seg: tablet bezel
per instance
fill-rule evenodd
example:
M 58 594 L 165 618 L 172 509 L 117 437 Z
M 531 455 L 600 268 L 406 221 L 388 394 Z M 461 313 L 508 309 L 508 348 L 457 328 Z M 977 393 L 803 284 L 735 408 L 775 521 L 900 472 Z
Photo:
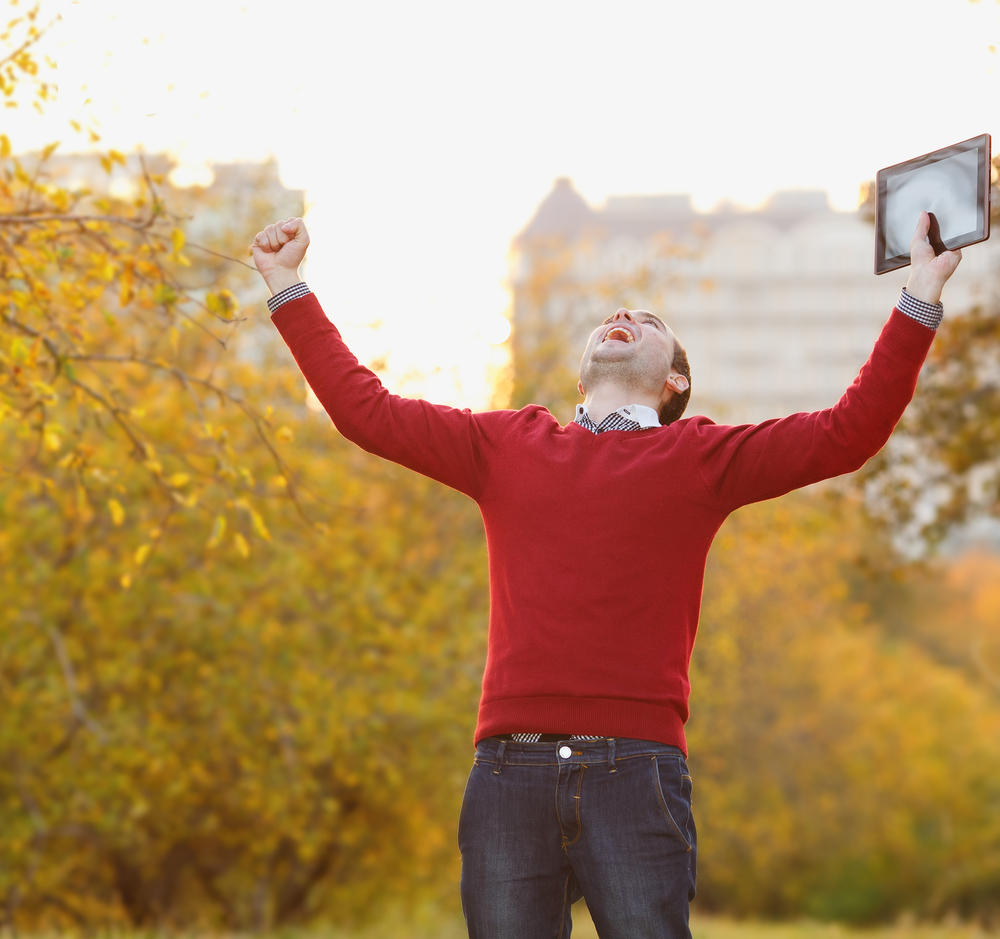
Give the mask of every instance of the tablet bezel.
M 977 203 L 978 225 L 975 230 L 944 241 L 945 247 L 950 250 L 981 242 L 989 238 L 990 212 L 990 170 L 991 138 L 988 133 L 955 144 L 879 170 L 877 176 L 876 188 L 875 273 L 881 274 L 907 266 L 911 263 L 909 252 L 893 257 L 886 258 L 885 219 L 888 178 L 973 150 L 978 150 L 978 180 Z

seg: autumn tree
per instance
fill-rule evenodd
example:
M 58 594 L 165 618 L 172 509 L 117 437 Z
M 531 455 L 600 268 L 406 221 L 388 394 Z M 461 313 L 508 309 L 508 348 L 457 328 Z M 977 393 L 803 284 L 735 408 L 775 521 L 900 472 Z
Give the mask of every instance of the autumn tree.
M 692 666 L 692 717 L 689 728 L 700 835 L 699 902 L 702 908 L 764 918 L 800 916 L 861 922 L 890 919 L 904 909 L 934 919 L 950 912 L 994 922 L 1000 917 L 1000 756 L 994 744 L 1000 731 L 1000 703 L 993 687 L 929 649 L 931 636 L 942 642 L 956 628 L 960 602 L 940 584 L 935 603 L 909 609 L 908 629 L 902 635 L 877 618 L 870 587 L 858 586 L 875 538 L 856 502 L 830 492 L 821 495 L 799 494 L 740 510 L 723 526 L 710 557 L 700 629 Z
M 378 900 L 434 896 L 455 874 L 454 824 L 462 779 L 453 769 L 469 749 L 485 622 L 485 551 L 477 513 L 459 497 L 357 452 L 306 409 L 301 379 L 281 345 L 252 322 L 267 322 L 259 284 L 254 305 L 240 309 L 253 273 L 232 252 L 253 230 L 192 248 L 187 235 L 201 221 L 148 162 L 118 194 L 59 184 L 53 150 L 22 158 L 3 137 L 0 202 L 0 585 L 0 904 L 10 925 L 219 925 L 241 930 L 324 918 L 342 921 L 381 909 Z M 13 99 L 37 71 L 35 13 L 12 23 L 4 90 Z M 139 159 L 109 150 L 99 156 L 108 172 L 131 168 Z M 26 88 L 43 99 L 49 87 Z

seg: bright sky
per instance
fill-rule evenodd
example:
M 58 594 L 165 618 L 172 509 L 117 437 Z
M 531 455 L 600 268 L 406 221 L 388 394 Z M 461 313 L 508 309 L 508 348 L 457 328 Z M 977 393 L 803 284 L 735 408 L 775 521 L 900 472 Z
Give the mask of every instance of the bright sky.
M 303 0 L 293 3 L 228 0 L 173 0 L 168 4 L 119 0 L 48 0 L 64 17 L 46 48 L 59 62 L 60 103 L 42 119 L 4 112 L 5 130 L 22 151 L 62 137 L 67 117 L 87 112 L 99 121 L 103 146 L 169 151 L 194 178 L 206 162 L 277 157 L 286 185 L 307 189 L 313 244 L 307 278 L 365 359 L 390 349 L 391 383 L 408 388 L 401 376 L 413 369 L 426 375 L 419 389 L 433 398 L 484 405 L 483 365 L 505 300 L 506 250 L 558 176 L 567 175 L 595 206 L 609 194 L 689 192 L 703 210 L 724 198 L 752 206 L 779 188 L 824 188 L 838 208 L 855 208 L 859 182 L 873 178 L 878 168 L 983 132 L 1000 137 L 1000 65 L 990 47 L 1000 46 L 1000 4 L 987 0 L 780 0 L 693 2 L 665 0 L 506 0 L 502 3 Z M 381 330 L 360 328 L 378 319 Z

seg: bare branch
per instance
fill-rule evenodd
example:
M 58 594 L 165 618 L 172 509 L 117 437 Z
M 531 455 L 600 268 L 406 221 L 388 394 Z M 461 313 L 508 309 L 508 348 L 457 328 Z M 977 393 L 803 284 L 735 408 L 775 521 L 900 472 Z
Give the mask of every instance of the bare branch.
M 186 246 L 200 250 L 215 256 L 241 265 L 252 271 L 257 272 L 255 267 L 239 259 L 231 257 L 203 246 L 190 242 L 185 242 Z
M 107 742 L 108 738 L 106 733 L 97 721 L 90 715 L 78 694 L 75 673 L 61 633 L 54 627 L 46 625 L 45 630 L 54 646 L 60 665 L 70 699 L 73 713 L 76 719 L 94 733 L 102 744 Z

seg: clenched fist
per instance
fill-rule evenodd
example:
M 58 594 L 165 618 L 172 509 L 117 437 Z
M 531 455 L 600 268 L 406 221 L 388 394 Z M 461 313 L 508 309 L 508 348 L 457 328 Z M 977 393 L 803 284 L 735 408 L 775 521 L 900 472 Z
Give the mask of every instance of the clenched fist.
M 288 287 L 300 282 L 298 268 L 305 256 L 309 241 L 308 233 L 301 218 L 290 218 L 270 225 L 256 235 L 250 249 L 256 268 L 260 272 L 273 296 Z

